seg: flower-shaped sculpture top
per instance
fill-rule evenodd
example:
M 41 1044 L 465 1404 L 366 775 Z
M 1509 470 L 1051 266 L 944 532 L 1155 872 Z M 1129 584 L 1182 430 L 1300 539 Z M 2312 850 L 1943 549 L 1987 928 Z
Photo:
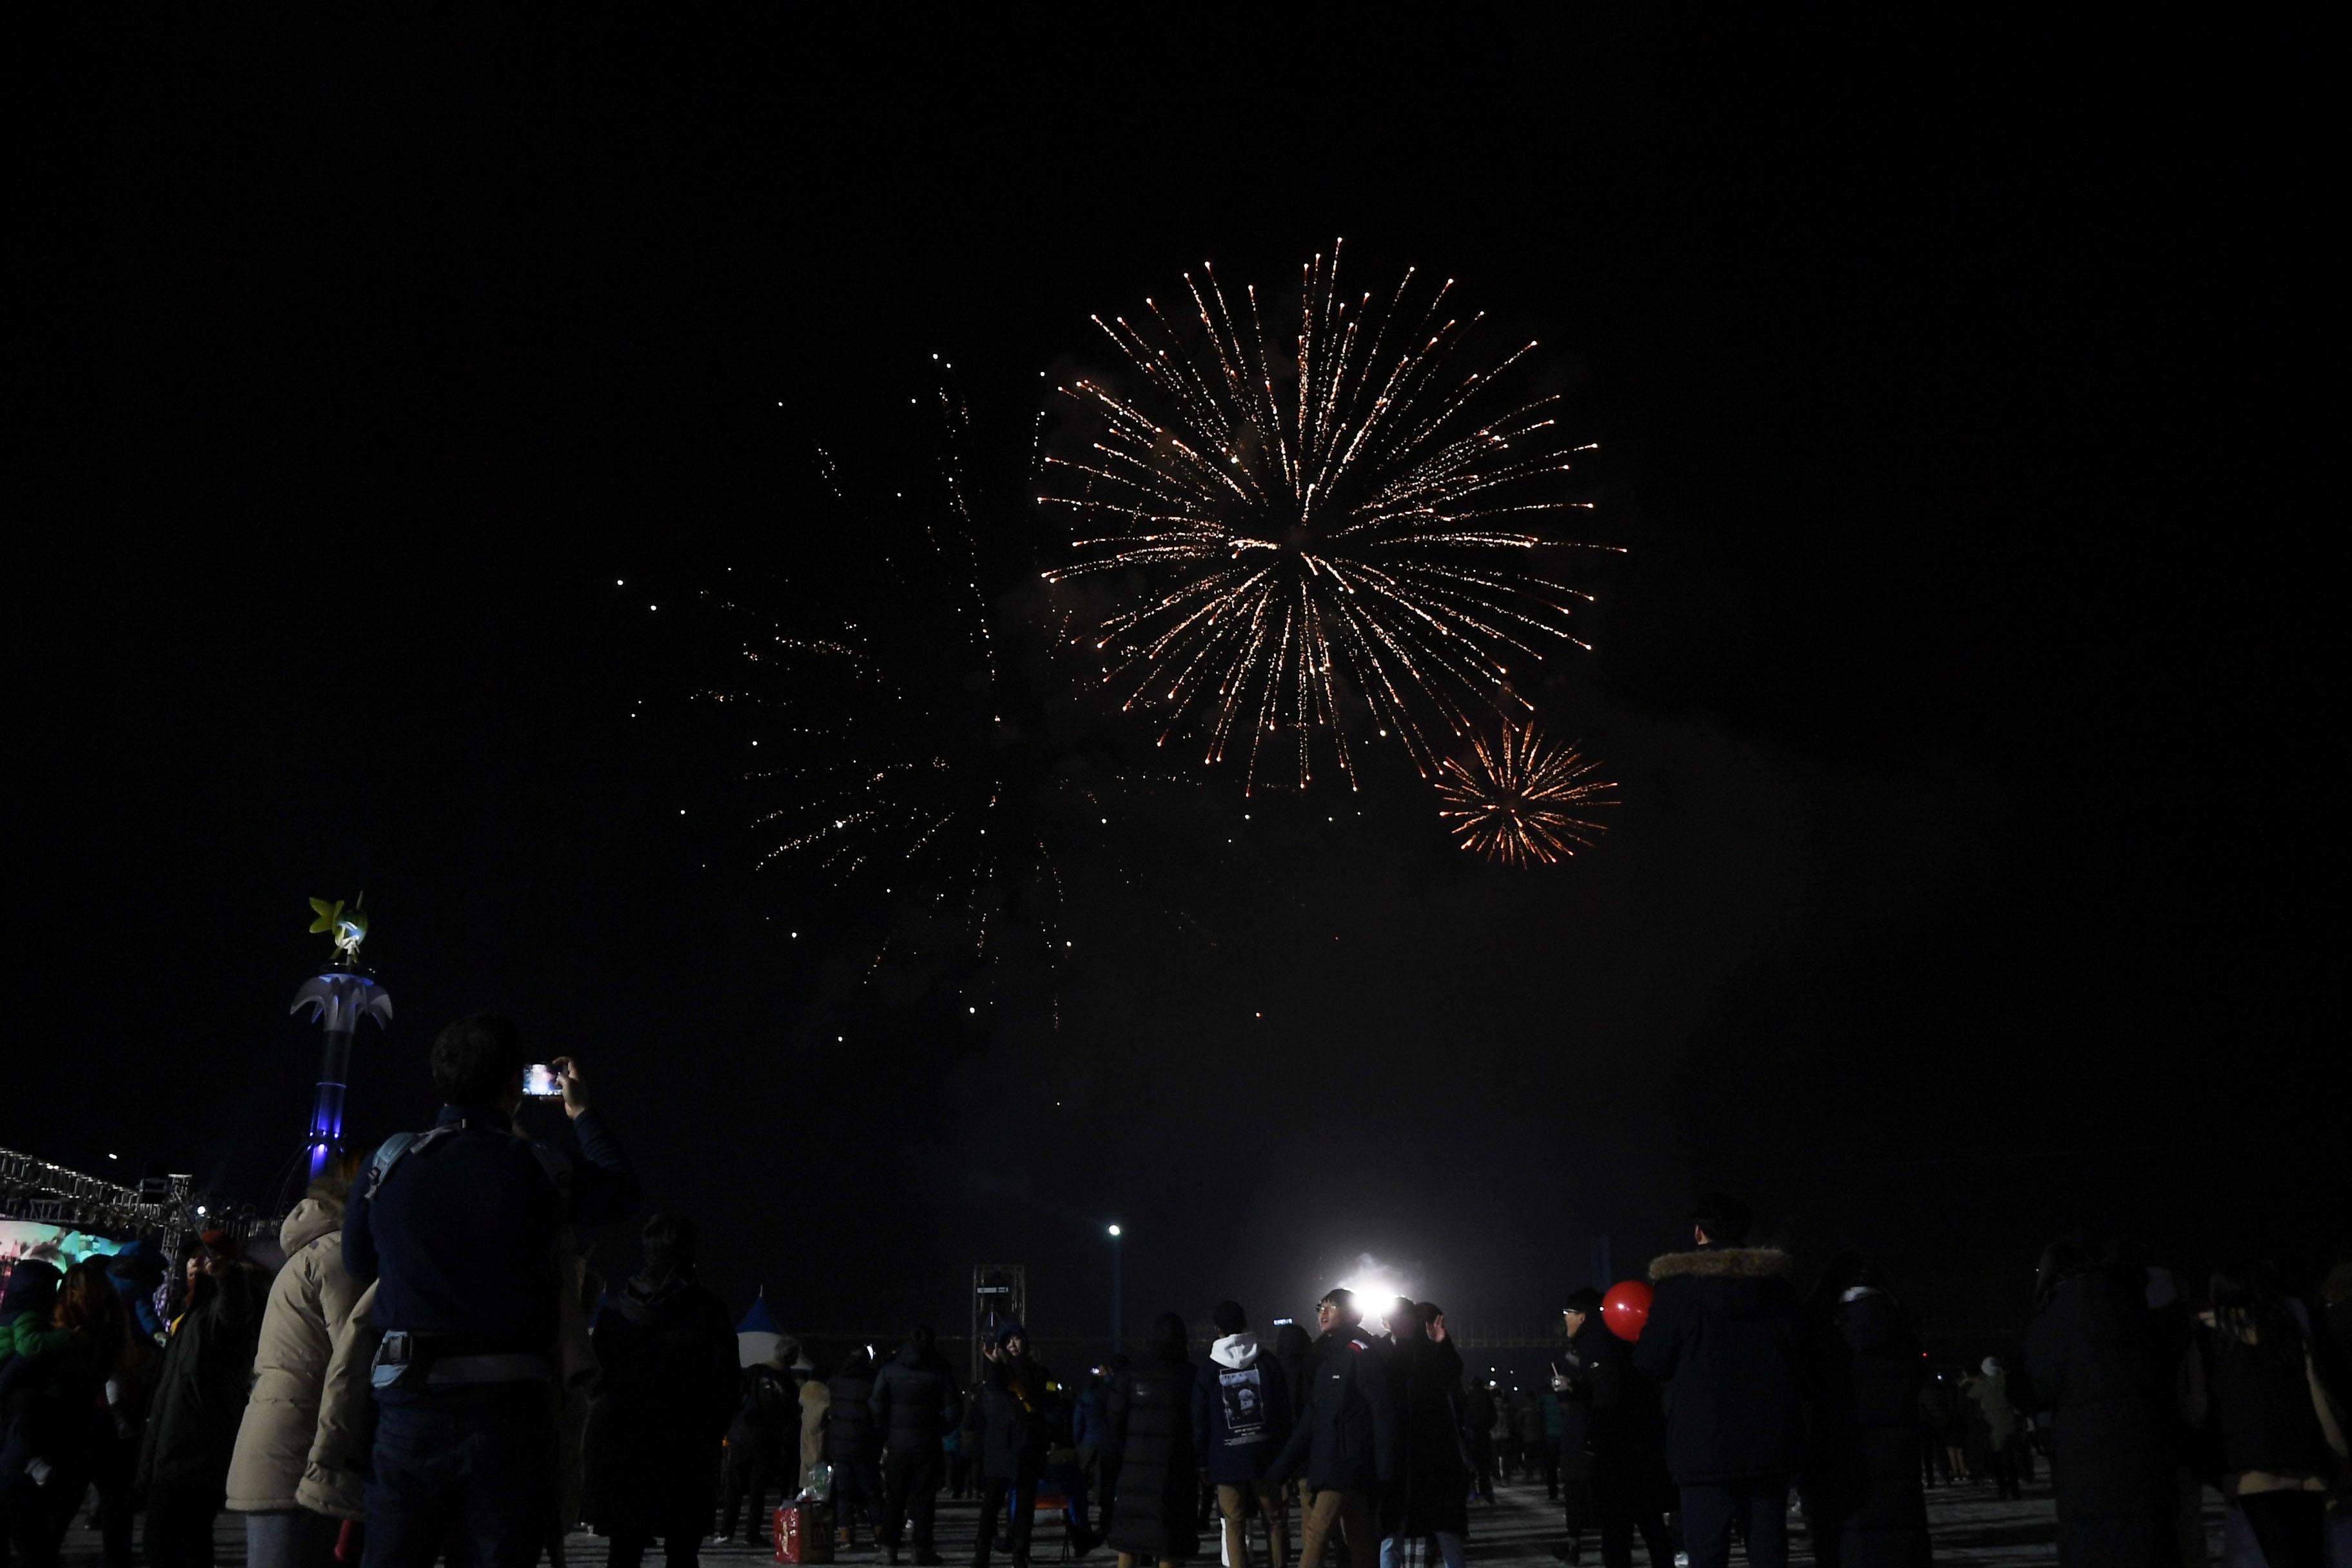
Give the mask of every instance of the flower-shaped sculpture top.
M 360 948 L 368 932 L 367 920 L 361 909 L 364 897 L 363 891 L 347 910 L 342 900 L 331 903 L 317 898 L 308 900 L 316 916 L 309 929 L 311 933 L 331 933 L 338 963 L 348 965 L 357 963 Z

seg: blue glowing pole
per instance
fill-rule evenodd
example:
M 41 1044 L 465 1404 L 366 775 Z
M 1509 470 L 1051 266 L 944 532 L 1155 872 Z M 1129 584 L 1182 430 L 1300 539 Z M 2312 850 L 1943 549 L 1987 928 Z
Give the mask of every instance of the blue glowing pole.
M 351 1047 L 361 1016 L 373 1016 L 381 1026 L 387 1026 L 393 1013 L 391 996 L 368 972 L 353 967 L 337 967 L 323 972 L 303 984 L 289 1011 L 297 1014 L 308 1006 L 325 1032 L 308 1139 L 307 1154 L 311 1180 L 322 1175 L 341 1144 Z

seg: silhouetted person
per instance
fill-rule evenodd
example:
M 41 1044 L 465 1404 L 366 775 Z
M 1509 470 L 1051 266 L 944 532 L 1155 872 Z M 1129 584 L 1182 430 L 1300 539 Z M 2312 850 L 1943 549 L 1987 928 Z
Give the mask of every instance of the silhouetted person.
M 51 1568 L 76 1510 L 102 1467 L 115 1459 L 118 1436 L 105 1394 L 108 1384 L 135 1375 L 142 1348 L 152 1348 L 143 1336 L 135 1336 L 131 1315 L 109 1276 L 107 1258 L 99 1256 L 71 1266 L 56 1287 L 52 1310 L 11 1325 L 12 1353 L 0 1371 L 0 1414 L 7 1420 L 5 1446 L 0 1446 L 0 1520 L 6 1527 L 5 1553 L 23 1568 Z M 128 1547 L 118 1537 L 110 1554 Z
M 1247 1521 L 1254 1513 L 1264 1518 L 1268 1532 L 1270 1568 L 1288 1568 L 1286 1507 L 1280 1488 L 1265 1478 L 1289 1435 L 1294 1422 L 1288 1376 L 1263 1351 L 1241 1305 L 1230 1300 L 1219 1303 L 1212 1317 L 1220 1336 L 1212 1344 L 1209 1363 L 1193 1384 L 1192 1423 L 1196 1448 L 1215 1489 L 1227 1568 L 1249 1568 Z
M 1106 1441 L 1119 1453 L 1119 1502 L 1105 1540 L 1118 1553 L 1119 1568 L 1135 1568 L 1139 1563 L 1175 1563 L 1198 1553 L 1197 1459 L 1192 1439 L 1192 1411 L 1195 1369 L 1186 1357 L 1187 1337 L 1183 1321 L 1174 1313 L 1161 1313 L 1129 1366 L 1108 1381 L 1105 1402 Z
M 150 1568 L 210 1568 L 215 1560 L 214 1521 L 226 1501 L 226 1477 L 248 1392 L 268 1290 L 268 1280 L 238 1254 L 222 1232 L 209 1232 L 194 1274 L 187 1308 L 172 1328 L 137 1466 L 138 1490 L 147 1500 L 143 1552 Z
M 1000 1326 L 997 1342 L 985 1350 L 986 1364 L 975 1399 L 974 1431 L 982 1481 L 980 1518 L 972 1561 L 974 1568 L 989 1568 L 996 1517 L 1011 1506 L 1008 1551 L 1013 1568 L 1028 1568 L 1036 1491 L 1052 1428 L 1050 1404 L 1055 1399 L 1047 1368 L 1031 1354 L 1025 1328 L 1009 1320 Z
M 799 1416 L 797 1389 L 784 1361 L 782 1344 L 771 1360 L 740 1371 L 738 1407 L 727 1435 L 722 1486 L 720 1538 L 735 1537 L 740 1519 L 746 1544 L 765 1541 L 770 1531 L 766 1500 L 772 1489 L 786 1500 L 793 1493 L 796 1472 Z
M 1463 1568 L 1467 1525 L 1466 1499 L 1472 1479 L 1461 1442 L 1462 1357 L 1448 1337 L 1443 1312 L 1435 1304 L 1401 1301 L 1390 1319 L 1389 1378 L 1398 1432 L 1396 1472 L 1381 1500 L 1381 1568 L 1401 1568 L 1410 1542 L 1433 1538 L 1446 1568 Z
M 2322 1568 L 2327 1559 L 2326 1498 L 2345 1460 L 2346 1412 L 2320 1373 L 2301 1317 L 2277 1287 L 2267 1264 L 2217 1269 L 2210 1278 L 2210 1309 L 2201 1315 L 2197 1344 L 2202 1409 L 2192 1395 L 2190 1415 L 2200 1416 L 2219 1458 L 2221 1490 L 2257 1542 L 2268 1568 Z M 2329 1410 L 2334 1438 L 2318 1417 L 2321 1409 Z
M 1681 1496 L 1685 1543 L 1693 1568 L 1725 1568 L 1736 1520 L 1740 1525 L 1754 1568 L 1785 1568 L 1789 1480 L 1800 1459 L 1801 1416 L 1797 1338 L 1801 1301 L 1789 1278 L 1790 1259 L 1777 1248 L 1746 1247 L 1751 1215 L 1744 1204 L 1723 1194 L 1708 1194 L 1693 1213 L 1694 1250 L 1660 1256 L 1650 1267 L 1655 1295 L 1634 1352 L 1634 1366 L 1644 1374 L 1668 1384 L 1667 1460 Z
M 2175 1418 L 2175 1372 L 2148 1305 L 2144 1270 L 2107 1267 L 2074 1238 L 2062 1238 L 2045 1250 L 2040 1271 L 2037 1310 L 2024 1339 L 2025 1369 L 2036 1401 L 2052 1412 L 2050 1452 L 2058 1520 L 2058 1557 L 2063 1568 L 2142 1568 L 2180 1561 L 2174 1522 L 2177 1495 L 2169 1432 Z
M 732 1318 L 716 1296 L 696 1281 L 698 1228 L 685 1216 L 658 1212 L 646 1220 L 643 1234 L 644 1268 L 619 1291 L 608 1296 L 593 1334 L 604 1375 L 592 1461 L 600 1528 L 611 1538 L 610 1568 L 636 1568 L 651 1541 L 660 1538 L 668 1568 L 692 1568 L 712 1518 L 724 1435 L 737 1408 L 738 1353 Z
M 1484 1377 L 1466 1377 L 1463 1415 L 1465 1439 L 1475 1478 L 1475 1490 L 1489 1505 L 1495 1502 L 1496 1462 L 1494 1428 L 1498 1417 L 1492 1384 Z
M 2015 1500 L 2021 1497 L 2018 1459 L 2020 1421 L 2008 1395 L 2006 1372 L 1999 1359 L 1988 1356 L 1977 1371 L 1961 1381 L 1960 1391 L 1969 1406 L 1971 1468 L 1994 1482 L 1998 1500 Z
M 838 1543 L 855 1548 L 861 1518 L 877 1526 L 883 1500 L 880 1468 L 880 1435 L 870 1406 L 874 1387 L 873 1358 L 864 1347 L 854 1349 L 826 1385 L 829 1398 L 824 1455 L 832 1472 L 832 1494 Z
M 953 1375 L 936 1351 L 933 1330 L 919 1324 L 890 1362 L 877 1373 L 870 1403 L 872 1416 L 883 1441 L 884 1515 L 878 1529 L 889 1563 L 898 1563 L 903 1525 L 912 1518 L 915 1563 L 928 1568 L 940 1563 L 934 1538 L 936 1500 L 945 1476 L 944 1439 L 957 1429 L 962 1413 Z
M 1831 1262 L 1808 1305 L 1804 1327 L 1814 1394 L 1805 1467 L 1806 1515 L 1821 1568 L 1913 1568 L 1929 1560 L 1929 1535 L 1921 1475 L 1916 1459 L 1918 1394 L 1923 1379 L 1921 1348 L 1906 1317 L 1873 1266 L 1858 1254 L 1846 1253 Z
M 1666 1465 L 1664 1410 L 1656 1384 L 1633 1368 L 1633 1347 L 1607 1329 L 1601 1317 L 1601 1293 L 1587 1288 L 1571 1295 L 1562 1316 L 1573 1356 L 1567 1395 L 1583 1413 L 1593 1515 L 1599 1529 L 1603 1568 L 1630 1568 L 1633 1540 L 1638 1532 L 1653 1564 L 1662 1568 L 1672 1562 L 1673 1550 L 1664 1517 L 1674 1498 Z
M 1396 1477 L 1396 1423 L 1389 1382 L 1371 1337 L 1363 1331 L 1352 1292 L 1337 1287 L 1318 1303 L 1318 1324 L 1324 1330 L 1314 1349 L 1308 1397 L 1291 1436 L 1268 1476 L 1278 1483 L 1302 1472 L 1313 1496 L 1304 1511 L 1300 1568 L 1319 1568 L 1325 1545 L 1336 1530 L 1345 1542 L 1353 1568 L 1370 1568 L 1377 1552 L 1373 1507 L 1381 1489 Z

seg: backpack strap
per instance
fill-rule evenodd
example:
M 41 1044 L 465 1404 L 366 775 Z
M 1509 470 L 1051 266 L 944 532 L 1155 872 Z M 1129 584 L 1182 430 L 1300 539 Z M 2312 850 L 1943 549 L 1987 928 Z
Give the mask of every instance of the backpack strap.
M 405 1131 L 394 1134 L 377 1149 L 369 1164 L 364 1192 L 372 1201 L 394 1170 L 407 1155 L 427 1150 L 436 1143 L 463 1129 L 465 1122 L 441 1123 L 422 1132 Z M 568 1214 L 572 1184 L 572 1163 L 562 1153 L 534 1141 L 528 1145 L 551 1185 L 555 1188 Z
M 405 1131 L 396 1133 L 381 1144 L 372 1158 L 367 1171 L 365 1189 L 366 1195 L 373 1200 L 393 1170 L 407 1154 L 441 1129 L 436 1128 L 426 1133 Z

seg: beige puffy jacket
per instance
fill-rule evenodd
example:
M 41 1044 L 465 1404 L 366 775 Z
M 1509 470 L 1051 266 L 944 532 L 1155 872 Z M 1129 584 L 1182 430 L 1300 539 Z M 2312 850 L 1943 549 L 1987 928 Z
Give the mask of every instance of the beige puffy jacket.
M 236 1512 L 292 1510 L 312 1444 L 333 1350 L 362 1292 L 341 1264 L 341 1239 L 346 1184 L 320 1181 L 282 1222 L 279 1242 L 289 1259 L 273 1282 L 260 1331 L 251 1392 L 240 1423 L 227 1476 L 226 1508 Z

